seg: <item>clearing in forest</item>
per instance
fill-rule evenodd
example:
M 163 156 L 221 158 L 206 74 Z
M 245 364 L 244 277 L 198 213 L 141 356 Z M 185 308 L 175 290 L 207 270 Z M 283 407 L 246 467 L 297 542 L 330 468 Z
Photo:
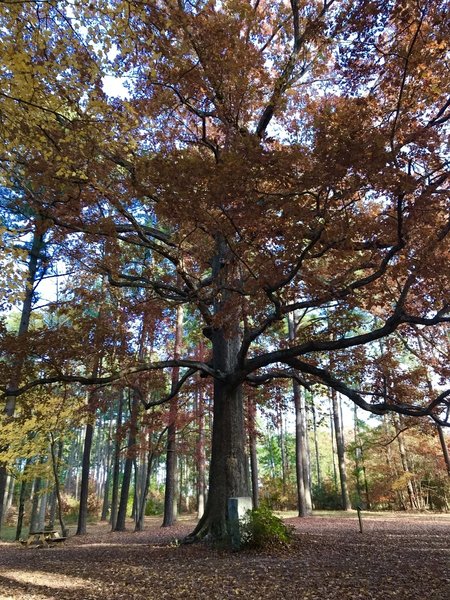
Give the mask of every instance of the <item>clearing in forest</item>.
M 129 532 L 112 534 L 106 524 L 91 525 L 88 536 L 69 538 L 65 545 L 41 550 L 24 548 L 12 543 L 0 542 L 0 600 L 72 600 L 167 599 L 182 598 L 211 600 L 224 598 L 311 600 L 404 600 L 409 599 L 446 600 L 450 595 L 450 515 L 364 515 L 364 533 L 360 535 L 356 513 L 344 516 L 316 516 L 306 519 L 288 518 L 296 529 L 295 540 L 291 548 L 275 552 L 246 550 L 238 553 L 215 549 L 205 543 L 183 546 L 175 542 L 191 531 L 193 521 L 183 519 L 174 528 L 162 529 L 157 518 L 149 518 L 145 532 L 136 533 Z

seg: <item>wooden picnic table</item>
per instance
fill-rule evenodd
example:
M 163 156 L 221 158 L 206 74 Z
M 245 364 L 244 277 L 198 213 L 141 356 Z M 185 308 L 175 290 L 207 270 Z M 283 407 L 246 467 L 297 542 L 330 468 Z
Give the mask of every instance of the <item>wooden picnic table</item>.
M 26 541 L 21 542 L 28 547 L 32 546 L 37 547 L 51 547 L 57 543 L 65 541 L 66 537 L 61 537 L 57 530 L 46 529 L 30 532 Z

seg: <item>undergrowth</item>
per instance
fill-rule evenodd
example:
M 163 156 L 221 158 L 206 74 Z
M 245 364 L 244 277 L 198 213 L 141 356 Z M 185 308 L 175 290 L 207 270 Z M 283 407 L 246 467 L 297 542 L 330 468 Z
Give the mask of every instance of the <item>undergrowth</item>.
M 245 520 L 241 525 L 241 543 L 242 547 L 246 547 L 262 549 L 272 548 L 281 546 L 285 547 L 291 543 L 293 538 L 294 527 L 287 525 L 266 506 L 261 506 L 259 508 L 247 511 Z

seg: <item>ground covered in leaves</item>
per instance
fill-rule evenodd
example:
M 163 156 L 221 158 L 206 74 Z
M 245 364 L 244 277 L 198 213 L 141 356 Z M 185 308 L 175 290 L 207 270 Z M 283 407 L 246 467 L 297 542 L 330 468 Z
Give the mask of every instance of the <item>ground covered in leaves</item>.
M 67 600 L 172 599 L 181 598 L 210 600 L 227 598 L 309 600 L 366 600 L 409 599 L 446 600 L 450 597 L 450 516 L 364 515 L 364 533 L 360 534 L 356 513 L 349 516 L 298 518 L 287 519 L 296 529 L 295 541 L 290 548 L 274 551 L 247 550 L 236 553 L 214 548 L 206 544 L 180 545 L 173 538 L 180 539 L 192 529 L 193 521 L 183 520 L 174 528 L 161 529 L 159 519 L 148 519 L 146 531 L 133 534 L 131 522 L 129 532 L 111 533 L 106 524 L 92 525 L 87 536 L 69 538 L 64 545 L 46 549 L 29 549 L 10 542 L 0 542 L 0 600 Z

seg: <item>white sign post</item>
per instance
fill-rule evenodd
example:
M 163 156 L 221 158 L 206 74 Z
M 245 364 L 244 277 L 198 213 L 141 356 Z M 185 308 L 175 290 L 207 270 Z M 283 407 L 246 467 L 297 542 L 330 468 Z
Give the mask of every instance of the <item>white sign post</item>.
M 231 540 L 232 550 L 239 550 L 241 546 L 241 526 L 243 522 L 245 522 L 247 510 L 248 511 L 252 509 L 252 497 L 236 497 L 228 499 L 228 523 Z

